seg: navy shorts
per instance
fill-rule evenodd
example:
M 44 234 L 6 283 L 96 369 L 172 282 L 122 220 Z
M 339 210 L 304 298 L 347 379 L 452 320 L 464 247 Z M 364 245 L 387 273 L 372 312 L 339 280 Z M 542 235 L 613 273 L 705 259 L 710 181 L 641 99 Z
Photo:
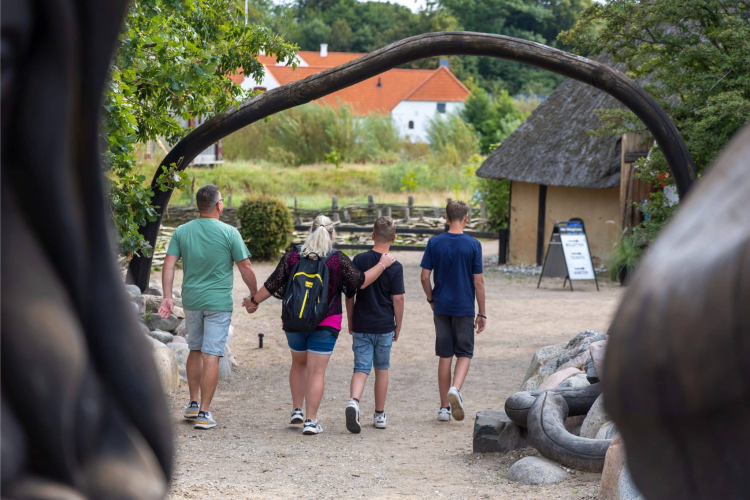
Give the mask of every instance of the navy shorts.
M 436 331 L 436 355 L 443 358 L 461 357 L 472 358 L 474 347 L 474 316 L 445 316 L 434 314 L 434 320 Z
M 311 332 L 286 332 L 287 339 L 290 350 L 294 352 L 311 352 L 317 354 L 331 355 L 333 351 L 336 343 L 336 336 L 330 331 L 325 329 L 321 329 Z
M 354 353 L 354 372 L 370 373 L 372 367 L 374 366 L 376 370 L 387 370 L 390 366 L 390 356 L 394 333 L 378 334 L 356 333 L 352 332 L 353 340 L 352 349 Z

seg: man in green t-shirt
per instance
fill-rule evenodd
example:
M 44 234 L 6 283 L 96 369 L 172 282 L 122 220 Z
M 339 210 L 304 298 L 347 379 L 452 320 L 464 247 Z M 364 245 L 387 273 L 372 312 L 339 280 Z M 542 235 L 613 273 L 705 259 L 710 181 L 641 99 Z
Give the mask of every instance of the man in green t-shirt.
M 208 409 L 218 384 L 219 372 L 219 358 L 224 356 L 233 307 L 233 264 L 237 264 L 244 283 L 248 286 L 251 296 L 257 292 L 257 283 L 254 271 L 249 259 L 250 255 L 237 229 L 218 220 L 224 208 L 219 189 L 213 185 L 207 185 L 197 191 L 196 201 L 201 217 L 177 228 L 170 242 L 162 273 L 164 297 L 158 314 L 165 318 L 171 314 L 174 306 L 172 297 L 174 270 L 177 261 L 182 257 L 184 270 L 182 289 L 182 300 L 186 318 L 186 338 L 190 352 L 185 366 L 191 398 L 183 416 L 196 419 L 195 427 L 205 429 L 215 427 L 216 423 Z

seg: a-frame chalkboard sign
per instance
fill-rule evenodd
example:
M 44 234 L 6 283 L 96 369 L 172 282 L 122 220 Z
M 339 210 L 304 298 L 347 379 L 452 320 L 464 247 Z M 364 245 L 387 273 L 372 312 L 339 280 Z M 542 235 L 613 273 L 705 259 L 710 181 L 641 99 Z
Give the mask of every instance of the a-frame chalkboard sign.
M 587 240 L 584 222 L 580 219 L 572 219 L 566 222 L 557 222 L 553 229 L 537 287 L 539 287 L 543 277 L 565 277 L 564 286 L 569 283 L 571 291 L 573 291 L 572 280 L 595 280 L 597 291 L 599 291 L 598 282 L 591 257 L 590 248 Z

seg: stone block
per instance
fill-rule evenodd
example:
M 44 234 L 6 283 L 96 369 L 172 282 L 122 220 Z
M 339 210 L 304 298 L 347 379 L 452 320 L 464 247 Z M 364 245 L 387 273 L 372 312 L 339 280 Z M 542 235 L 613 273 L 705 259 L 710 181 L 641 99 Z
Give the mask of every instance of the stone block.
M 473 443 L 473 453 L 506 453 L 510 451 L 524 448 L 528 446 L 524 438 L 525 430 L 511 421 L 503 410 L 482 410 L 477 413 L 474 426 Z

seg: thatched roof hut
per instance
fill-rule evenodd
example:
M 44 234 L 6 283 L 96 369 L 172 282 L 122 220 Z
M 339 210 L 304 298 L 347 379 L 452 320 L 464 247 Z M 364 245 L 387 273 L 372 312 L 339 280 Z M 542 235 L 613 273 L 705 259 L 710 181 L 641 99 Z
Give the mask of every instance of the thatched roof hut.
M 621 137 L 596 138 L 588 132 L 602 125 L 596 110 L 624 107 L 607 94 L 589 85 L 570 79 L 565 81 L 486 159 L 476 173 L 481 177 L 511 180 L 511 194 L 509 246 L 509 262 L 522 264 L 541 263 L 555 222 L 577 217 L 584 219 L 594 262 L 598 264 L 608 255 L 620 232 L 620 213 Z M 622 71 L 623 67 L 604 58 L 597 59 Z

